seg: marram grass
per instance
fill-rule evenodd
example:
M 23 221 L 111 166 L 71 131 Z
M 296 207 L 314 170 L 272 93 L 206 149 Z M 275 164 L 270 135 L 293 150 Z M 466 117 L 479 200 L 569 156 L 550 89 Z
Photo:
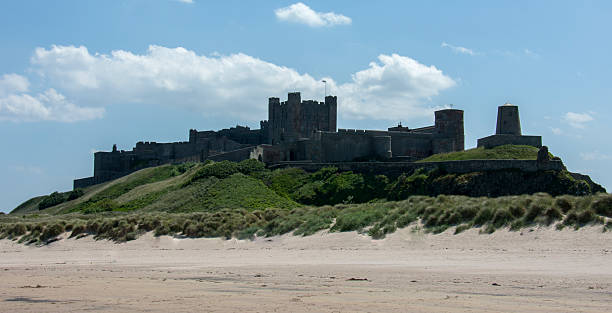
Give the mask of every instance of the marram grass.
M 499 229 L 517 230 L 540 225 L 577 229 L 586 225 L 601 225 L 604 232 L 612 229 L 612 195 L 602 194 L 587 196 L 563 196 L 555 197 L 542 193 L 532 195 L 512 196 L 493 198 L 474 198 L 462 196 L 414 196 L 402 201 L 383 201 L 359 204 L 341 204 L 310 207 L 304 206 L 291 209 L 272 208 L 251 210 L 243 209 L 221 209 L 217 211 L 185 213 L 153 212 L 105 212 L 94 214 L 75 213 L 60 215 L 37 214 L 20 216 L 8 215 L 0 216 L 0 238 L 14 240 L 27 244 L 44 244 L 56 240 L 59 235 L 65 233 L 74 238 L 90 236 L 96 239 L 106 239 L 121 242 L 135 239 L 147 232 L 153 232 L 156 236 L 165 235 L 181 237 L 214 237 L 248 239 L 257 236 L 272 236 L 290 233 L 302 236 L 308 236 L 322 230 L 334 232 L 356 231 L 370 235 L 373 239 L 380 239 L 397 230 L 419 221 L 426 232 L 438 233 L 452 228 L 455 234 L 477 226 L 484 233 L 492 233 Z

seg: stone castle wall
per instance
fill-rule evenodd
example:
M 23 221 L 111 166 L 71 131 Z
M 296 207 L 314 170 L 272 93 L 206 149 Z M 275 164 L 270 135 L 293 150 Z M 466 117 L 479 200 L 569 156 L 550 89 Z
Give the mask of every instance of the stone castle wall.
M 140 142 L 130 151 L 98 152 L 94 154 L 94 177 L 74 181 L 75 188 L 96 184 L 123 176 L 140 169 L 163 164 L 193 161 L 198 162 L 208 159 L 219 161 L 223 160 L 238 161 L 250 158 L 255 158 L 267 163 L 287 161 L 309 160 L 315 162 L 343 162 L 359 160 L 412 160 L 424 158 L 434 153 L 460 151 L 464 149 L 463 110 L 441 110 L 435 112 L 435 125 L 411 130 L 400 125 L 387 131 L 380 130 L 348 130 L 342 129 L 337 131 L 337 96 L 326 96 L 324 102 L 302 101 L 300 92 L 289 93 L 287 101 L 281 103 L 279 98 L 269 98 L 269 120 L 260 122 L 260 129 L 238 126 L 218 131 L 198 131 L 192 128 L 189 132 L 189 141 L 168 143 Z
M 503 145 L 527 145 L 536 147 L 540 148 L 542 145 L 542 140 L 541 136 L 531 136 L 499 135 L 492 135 L 487 137 L 481 138 L 477 140 L 477 146 L 487 148 L 487 149 Z

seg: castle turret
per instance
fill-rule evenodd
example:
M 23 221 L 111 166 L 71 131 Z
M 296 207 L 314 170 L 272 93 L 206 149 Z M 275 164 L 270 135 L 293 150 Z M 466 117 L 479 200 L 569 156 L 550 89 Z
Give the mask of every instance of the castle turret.
M 518 106 L 507 103 L 498 107 L 497 123 L 496 128 L 496 135 L 514 135 L 521 136 L 521 128 L 518 109 Z
M 268 120 L 269 125 L 268 130 L 268 142 L 271 144 L 275 144 L 279 142 L 280 136 L 280 131 L 282 127 L 280 123 L 281 121 L 281 114 L 280 99 L 276 97 L 269 97 Z
M 326 105 L 328 109 L 329 125 L 327 131 L 336 132 L 337 126 L 337 96 L 326 96 L 325 99 L 325 105 Z
M 435 112 L 435 135 L 433 153 L 443 153 L 455 151 L 464 151 L 464 127 L 463 110 L 453 109 L 443 109 Z
M 287 102 L 290 103 L 301 103 L 301 93 L 299 92 L 292 92 L 288 93 L 288 98 Z

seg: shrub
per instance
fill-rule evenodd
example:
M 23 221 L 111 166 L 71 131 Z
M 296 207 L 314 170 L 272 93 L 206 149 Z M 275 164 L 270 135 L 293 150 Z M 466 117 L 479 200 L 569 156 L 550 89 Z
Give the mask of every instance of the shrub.
M 21 236 L 26 234 L 28 230 L 27 229 L 26 225 L 25 225 L 21 223 L 17 223 L 10 226 L 9 226 L 8 231 L 8 235 L 12 238 Z
M 290 198 L 296 200 L 301 197 L 310 198 L 314 195 L 314 189 L 311 188 L 313 192 L 307 192 L 308 196 L 304 195 L 298 195 L 299 189 L 309 181 L 309 174 L 300 168 L 287 168 L 283 169 L 279 169 L 272 171 L 262 178 L 263 182 L 270 188 L 280 195 L 282 195 Z M 303 194 L 306 190 L 301 190 Z
M 254 225 L 252 225 L 242 230 L 237 233 L 237 238 L 240 239 L 254 239 L 256 233 L 259 229 L 259 227 Z
M 336 218 L 336 224 L 329 230 L 342 232 L 349 231 L 359 231 L 366 227 L 383 218 L 388 211 L 389 210 L 382 205 L 370 205 L 368 206 L 361 205 L 350 207 L 340 212 Z
M 84 192 L 81 188 L 73 190 L 68 193 L 67 201 L 70 201 L 78 198 L 84 195 Z
M 500 228 L 507 225 L 509 223 L 515 219 L 512 213 L 507 209 L 497 209 L 493 217 L 491 224 L 496 228 Z
M 40 236 L 40 240 L 43 241 L 47 241 L 58 236 L 64 232 L 64 228 L 62 224 L 58 223 L 54 223 L 56 224 L 49 225 L 45 227 Z
M 539 216 L 544 212 L 545 208 L 541 203 L 537 203 L 533 202 L 529 207 L 524 218 L 526 222 L 532 222 Z
M 569 193 L 578 196 L 582 196 L 587 195 L 592 193 L 590 185 L 585 181 L 583 180 L 578 180 L 574 182 L 574 183 L 569 189 Z
M 118 207 L 116 203 L 113 200 L 106 198 L 96 201 L 90 200 L 81 204 L 81 209 L 83 213 L 87 214 L 91 214 L 105 212 L 112 211 Z
M 158 225 L 154 232 L 154 236 L 158 237 L 159 236 L 165 235 L 169 235 L 173 233 L 170 226 L 166 223 L 160 223 L 160 225 Z
M 573 208 L 573 204 L 569 197 L 567 196 L 560 196 L 555 199 L 555 206 L 559 208 L 563 213 L 567 213 L 569 211 Z
M 494 215 L 493 209 L 489 208 L 482 208 L 478 213 L 474 219 L 472 223 L 476 226 L 481 226 L 491 220 Z
M 186 172 L 190 169 L 195 166 L 195 163 L 191 162 L 185 162 L 187 163 L 182 163 L 174 166 L 174 176 L 176 176 L 182 174 Z
M 563 216 L 559 209 L 555 208 L 556 207 L 552 207 L 547 209 L 546 210 L 544 213 L 545 218 L 546 216 L 546 224 L 549 225 L 553 222 L 562 218 Z
M 577 228 L 584 225 L 595 222 L 599 221 L 597 214 L 591 209 L 586 209 L 581 211 L 572 210 L 568 212 L 563 221 L 563 224 L 568 226 L 572 225 Z
M 596 199 L 592 202 L 591 206 L 594 211 L 598 214 L 603 215 L 608 217 L 612 217 L 612 195 L 606 195 L 598 195 Z
M 246 175 L 249 175 L 253 173 L 265 171 L 265 165 L 264 163 L 254 159 L 247 159 L 238 163 L 238 170 L 242 173 Z
M 429 184 L 428 182 L 432 173 L 428 173 L 423 169 L 417 169 L 413 174 L 409 175 L 403 174 L 398 177 L 389 187 L 388 198 L 391 200 L 402 200 L 407 198 L 412 195 L 425 195 L 429 193 Z
M 578 224 L 582 225 L 586 225 L 585 224 L 597 221 L 597 215 L 591 210 L 584 210 L 578 214 L 577 219 Z
M 44 197 L 40 202 L 38 205 L 38 209 L 41 210 L 60 204 L 66 201 L 67 198 L 62 194 L 58 192 L 54 192 L 49 195 Z
M 509 213 L 515 218 L 520 218 L 524 216 L 526 212 L 525 208 L 519 205 L 515 204 L 511 204 L 508 208 Z
M 194 181 L 198 179 L 209 177 L 226 178 L 234 174 L 239 172 L 239 167 L 237 163 L 228 161 L 223 161 L 219 162 L 214 162 L 204 166 L 195 173 L 191 180 Z
M 87 225 L 85 224 L 75 224 L 72 228 L 71 234 L 70 234 L 69 238 L 72 238 L 78 235 L 82 234 L 87 233 Z

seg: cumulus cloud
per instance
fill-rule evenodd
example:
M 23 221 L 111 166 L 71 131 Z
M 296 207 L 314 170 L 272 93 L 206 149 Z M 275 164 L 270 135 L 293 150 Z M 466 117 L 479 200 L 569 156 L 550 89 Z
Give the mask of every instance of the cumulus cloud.
M 194 2 L 194 0 L 175 0 L 182 3 L 193 4 Z
M 556 135 L 560 135 L 564 133 L 563 132 L 560 128 L 550 127 L 551 132 Z
M 304 24 L 313 27 L 317 27 L 341 25 L 350 25 L 352 22 L 351 18 L 343 15 L 332 12 L 322 13 L 324 12 L 316 12 L 303 3 L 299 2 L 289 6 L 281 8 L 275 10 L 275 14 L 278 20 Z
M 23 121 L 36 121 L 45 120 L 67 122 L 71 122 L 99 118 L 103 116 L 104 112 L 104 108 L 98 108 L 80 107 L 66 100 L 64 96 L 51 87 L 44 92 L 36 94 L 33 96 L 28 93 L 30 83 L 27 78 L 16 74 L 4 74 L 0 80 L 0 120 Z
M 445 42 L 442 42 L 441 47 L 450 49 L 454 52 L 456 53 L 467 54 L 473 56 L 477 54 L 476 52 L 475 52 L 471 49 L 465 47 L 452 45 Z
M 354 74 L 348 82 L 340 84 L 326 76 L 318 79 L 290 68 L 277 65 L 243 54 L 204 56 L 183 48 L 169 48 L 151 45 L 145 54 L 135 54 L 124 50 L 113 51 L 110 55 L 92 54 L 85 47 L 63 46 L 53 46 L 49 49 L 37 48 L 31 61 L 34 71 L 78 102 L 94 104 L 127 103 L 139 103 L 182 106 L 209 115 L 228 115 L 249 121 L 255 121 L 267 115 L 267 98 L 271 96 L 285 97 L 287 91 L 301 91 L 304 98 L 320 98 L 323 91 L 321 79 L 325 79 L 329 90 L 339 97 L 339 112 L 343 117 L 357 119 L 364 118 L 417 120 L 430 115 L 434 109 L 428 102 L 441 91 L 454 86 L 456 82 L 434 66 L 428 66 L 408 57 L 397 55 L 381 55 L 365 69 Z
M 9 94 L 16 92 L 24 92 L 28 91 L 30 83 L 27 78 L 17 74 L 4 74 L 0 79 L 0 97 L 6 96 Z
M 369 68 L 353 74 L 351 82 L 338 86 L 338 95 L 344 97 L 341 108 L 344 114 L 351 118 L 373 118 L 380 117 L 386 119 L 425 117 L 432 114 L 434 108 L 422 105 L 441 91 L 454 86 L 456 82 L 434 66 L 426 66 L 413 59 L 395 54 L 390 55 L 382 55 L 378 57 L 379 63 L 374 62 L 370 63 Z
M 580 153 L 580 156 L 583 160 L 588 161 L 608 160 L 612 159 L 612 156 L 605 154 L 599 152 L 599 151 L 596 151 L 592 152 L 584 152 Z
M 594 118 L 588 113 L 582 113 L 568 112 L 564 115 L 563 120 L 566 122 L 572 127 L 581 129 L 585 128 L 585 124 L 589 122 L 594 120 Z

